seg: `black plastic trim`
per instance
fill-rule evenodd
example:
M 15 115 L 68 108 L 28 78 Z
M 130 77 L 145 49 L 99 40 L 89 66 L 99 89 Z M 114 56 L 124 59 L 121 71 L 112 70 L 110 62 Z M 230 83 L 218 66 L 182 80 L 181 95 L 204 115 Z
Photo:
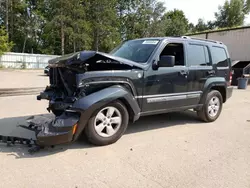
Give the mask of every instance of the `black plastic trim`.
M 80 136 L 86 125 L 89 119 L 96 110 L 109 103 L 118 99 L 121 99 L 126 101 L 126 102 L 130 107 L 132 109 L 133 115 L 132 119 L 135 121 L 140 118 L 140 112 L 141 110 L 138 103 L 134 96 L 123 87 L 119 85 L 115 85 L 110 87 L 109 87 L 84 97 L 76 101 L 70 109 L 71 110 L 77 111 L 81 113 L 80 122 L 79 120 L 77 131 L 74 137 L 74 141 L 75 140 Z

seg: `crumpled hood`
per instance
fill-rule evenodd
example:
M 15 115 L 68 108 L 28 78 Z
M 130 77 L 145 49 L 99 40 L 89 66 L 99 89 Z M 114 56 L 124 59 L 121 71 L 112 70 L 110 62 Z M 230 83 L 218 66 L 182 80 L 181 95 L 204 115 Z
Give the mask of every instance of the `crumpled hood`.
M 94 51 L 80 51 L 82 52 L 78 52 L 66 55 L 56 58 L 53 59 L 48 62 L 50 67 L 62 67 L 74 65 L 79 65 L 83 64 L 88 63 L 88 64 L 93 62 L 94 63 L 99 60 L 112 60 L 120 63 L 123 64 L 129 65 L 129 66 L 138 68 L 143 69 L 144 67 L 144 66 L 140 64 L 130 60 L 119 57 L 114 56 L 106 53 Z

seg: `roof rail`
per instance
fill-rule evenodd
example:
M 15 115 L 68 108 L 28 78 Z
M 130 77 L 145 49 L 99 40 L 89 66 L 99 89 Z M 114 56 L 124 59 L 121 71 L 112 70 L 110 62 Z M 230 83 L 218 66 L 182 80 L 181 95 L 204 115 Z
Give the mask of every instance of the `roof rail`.
M 211 42 L 219 44 L 224 44 L 222 42 L 208 39 L 199 38 L 195 37 L 183 36 L 180 38 L 188 39 L 201 40 L 202 41 Z

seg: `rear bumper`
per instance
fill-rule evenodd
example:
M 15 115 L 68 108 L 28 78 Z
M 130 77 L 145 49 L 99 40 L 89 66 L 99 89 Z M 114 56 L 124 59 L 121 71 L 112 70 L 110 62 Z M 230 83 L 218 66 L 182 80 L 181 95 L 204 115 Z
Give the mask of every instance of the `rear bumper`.
M 233 90 L 233 86 L 228 86 L 227 89 L 226 94 L 226 98 L 227 100 L 232 97 Z

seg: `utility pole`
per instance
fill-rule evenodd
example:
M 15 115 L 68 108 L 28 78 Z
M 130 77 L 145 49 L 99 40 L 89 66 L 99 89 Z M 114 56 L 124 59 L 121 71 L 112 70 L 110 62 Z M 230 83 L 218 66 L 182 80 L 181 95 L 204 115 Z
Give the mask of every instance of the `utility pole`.
M 9 0 L 6 0 L 6 28 L 8 39 L 8 43 L 9 41 L 9 22 L 8 24 L 9 18 L 9 9 L 8 11 L 9 7 Z
M 10 20 L 10 24 L 9 31 L 10 29 L 9 39 L 10 41 L 13 40 L 14 26 L 14 21 L 13 8 L 14 4 L 13 0 L 10 0 L 10 14 L 11 12 Z

